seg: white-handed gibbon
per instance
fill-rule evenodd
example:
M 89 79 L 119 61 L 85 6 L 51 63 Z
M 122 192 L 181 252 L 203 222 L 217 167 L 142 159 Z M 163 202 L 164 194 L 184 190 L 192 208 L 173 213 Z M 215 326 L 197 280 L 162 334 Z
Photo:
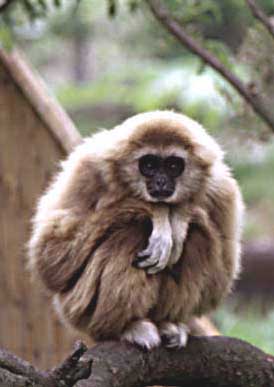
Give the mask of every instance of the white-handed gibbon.
M 228 168 L 223 161 L 223 153 L 217 143 L 198 123 L 183 115 L 169 111 L 156 111 L 136 115 L 110 131 L 102 131 L 87 139 L 71 153 L 45 194 L 41 197 L 33 223 L 33 231 L 29 246 L 29 268 L 52 293 L 55 305 L 63 320 L 97 340 L 120 339 L 129 341 L 150 349 L 162 343 L 169 347 L 179 347 L 186 344 L 188 327 L 193 318 L 203 315 L 215 308 L 229 291 L 240 267 L 240 243 L 243 206 L 240 191 Z

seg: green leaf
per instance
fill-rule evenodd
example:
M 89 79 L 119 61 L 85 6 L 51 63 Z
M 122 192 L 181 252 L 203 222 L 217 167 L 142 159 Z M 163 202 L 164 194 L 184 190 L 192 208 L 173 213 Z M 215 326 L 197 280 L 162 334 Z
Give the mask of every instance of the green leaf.
M 115 0 L 108 0 L 108 15 L 111 17 L 115 17 L 117 12 L 117 5 Z
M 11 31 L 8 27 L 8 26 L 1 22 L 1 18 L 0 21 L 0 46 L 9 51 L 12 49 L 13 45 L 13 37 Z
M 62 4 L 62 0 L 54 0 L 54 6 L 56 7 L 60 7 Z
M 26 12 L 30 19 L 33 20 L 37 15 L 35 7 L 31 1 L 29 0 L 23 0 L 22 4 L 25 9 Z
M 128 6 L 129 4 L 129 10 L 132 14 L 133 13 L 138 9 L 139 5 L 140 2 L 137 0 L 130 0 Z
M 233 63 L 231 59 L 231 54 L 228 48 L 221 42 L 220 41 L 207 39 L 204 43 L 204 46 L 214 54 L 227 68 L 231 70 L 233 67 Z
M 49 11 L 48 10 L 48 6 L 45 0 L 38 0 L 38 3 L 41 9 L 45 12 Z
M 206 63 L 202 60 L 199 60 L 198 66 L 196 72 L 197 70 L 197 74 L 202 74 L 205 70 L 207 67 Z

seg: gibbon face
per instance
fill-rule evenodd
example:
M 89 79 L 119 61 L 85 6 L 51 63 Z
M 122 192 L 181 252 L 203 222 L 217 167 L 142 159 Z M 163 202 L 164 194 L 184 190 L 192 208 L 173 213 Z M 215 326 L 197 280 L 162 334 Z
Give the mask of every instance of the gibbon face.
M 151 200 L 158 201 L 164 201 L 172 196 L 176 191 L 176 186 L 178 186 L 178 181 L 184 171 L 185 166 L 185 162 L 184 158 L 171 153 L 164 155 L 150 153 L 142 156 L 138 161 L 139 171 L 142 177 L 145 181 L 146 194 L 150 196 Z
M 188 200 L 201 190 L 203 189 L 206 182 L 208 168 L 206 168 L 198 163 L 184 147 L 174 146 L 161 147 L 155 146 L 147 150 L 145 154 L 141 154 L 135 161 L 135 165 L 134 169 L 137 174 L 138 184 L 134 181 L 133 190 L 138 185 L 141 197 L 145 200 L 151 202 L 164 202 L 172 204 L 180 203 Z
M 180 177 L 184 170 L 185 162 L 183 158 L 175 155 L 170 155 L 166 157 L 162 157 L 156 154 L 146 154 L 139 159 L 139 170 L 141 174 L 146 180 L 146 188 L 149 195 L 157 200 L 164 200 L 169 197 L 173 195 L 176 187 L 176 178 Z
M 163 202 L 174 204 L 195 200 L 196 195 L 204 190 L 210 171 L 216 160 L 222 158 L 220 151 L 207 133 L 195 122 L 191 120 L 184 122 L 187 118 L 178 114 L 165 112 L 154 119 L 151 113 L 142 114 L 143 121 L 134 121 L 133 117 L 117 128 L 120 132 L 125 131 L 127 139 L 123 150 L 123 142 L 120 142 L 117 170 L 118 180 L 129 187 L 132 195 L 149 202 Z

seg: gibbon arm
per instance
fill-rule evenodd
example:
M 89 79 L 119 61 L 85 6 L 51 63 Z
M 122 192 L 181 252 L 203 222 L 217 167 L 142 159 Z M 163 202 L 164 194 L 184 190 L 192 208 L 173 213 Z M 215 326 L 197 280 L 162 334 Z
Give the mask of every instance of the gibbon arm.
M 84 268 L 93 250 L 97 247 L 106 231 L 101 221 L 101 229 L 96 228 L 99 214 L 95 210 L 102 187 L 99 176 L 96 172 L 96 169 L 89 160 L 81 160 L 77 163 L 71 163 L 70 157 L 65 164 L 64 170 L 60 173 L 40 200 L 37 213 L 33 221 L 33 234 L 29 244 L 29 267 L 31 271 L 38 275 L 46 287 L 53 292 L 62 292 L 73 286 L 74 280 Z
M 194 254 L 202 260 L 200 264 L 203 265 L 201 280 L 203 291 L 198 310 L 198 315 L 206 313 L 215 308 L 219 303 L 230 291 L 234 280 L 237 276 L 240 270 L 240 244 L 241 226 L 240 219 L 242 218 L 243 206 L 240 191 L 234 179 L 230 177 L 226 177 L 219 181 L 215 191 L 209 191 L 206 206 L 197 218 L 197 226 L 190 226 L 191 232 L 188 249 L 190 254 Z M 199 278 L 198 272 L 195 278 Z
M 164 269 L 168 264 L 170 259 L 173 243 L 172 230 L 169 217 L 169 209 L 167 205 L 158 205 L 153 208 L 152 214 L 152 232 L 149 239 L 147 247 L 137 255 L 139 259 L 137 267 L 147 269 L 148 274 L 154 274 Z

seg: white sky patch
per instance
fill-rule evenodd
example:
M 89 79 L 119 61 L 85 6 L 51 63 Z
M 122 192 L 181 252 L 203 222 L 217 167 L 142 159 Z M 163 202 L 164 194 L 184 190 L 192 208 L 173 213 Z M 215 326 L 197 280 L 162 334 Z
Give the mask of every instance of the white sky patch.
M 167 70 L 166 72 L 161 74 L 161 76 L 154 84 L 154 91 L 161 94 L 166 93 L 178 92 L 179 96 L 181 95 L 182 101 L 186 100 L 191 103 L 200 100 L 204 100 L 218 106 L 221 109 L 226 109 L 226 101 L 218 91 L 216 85 L 217 80 L 211 72 L 205 71 L 199 75 L 195 70 L 196 66 L 194 66 L 192 74 L 191 72 L 190 65 L 184 68 Z

